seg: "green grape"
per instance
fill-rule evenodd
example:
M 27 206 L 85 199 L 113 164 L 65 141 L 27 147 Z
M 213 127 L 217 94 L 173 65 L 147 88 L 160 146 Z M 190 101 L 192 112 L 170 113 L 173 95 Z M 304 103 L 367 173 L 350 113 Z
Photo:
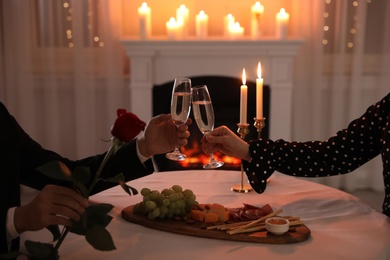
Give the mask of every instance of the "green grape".
M 148 188 L 143 188 L 141 191 L 141 195 L 144 196 L 146 196 L 150 194 L 151 192 L 152 191 Z
M 172 187 L 172 191 L 173 190 L 176 192 L 182 192 L 182 187 L 178 185 L 173 185 Z
M 171 202 L 169 206 L 169 209 L 173 209 L 172 210 L 176 209 L 176 204 L 177 206 L 176 202 Z
M 161 211 L 160 208 L 156 207 L 158 208 L 155 208 L 152 212 L 153 217 L 156 218 L 160 215 Z
M 134 206 L 134 213 L 144 214 L 150 219 L 154 219 L 158 218 L 160 219 L 169 218 L 180 217 L 184 216 L 191 211 L 193 205 L 197 205 L 196 197 L 192 191 L 188 189 L 183 190 L 183 188 L 179 185 L 173 185 L 170 189 L 165 188 L 160 192 L 157 190 L 151 190 L 148 188 L 144 188 L 141 190 L 141 194 L 143 197 L 142 201 Z
M 164 201 L 165 197 L 164 195 L 160 193 L 155 201 L 158 205 L 162 205 L 163 203 L 163 199 Z
M 184 200 L 185 198 L 185 196 L 181 193 L 177 193 L 176 192 L 177 200 Z
M 164 206 L 161 206 L 160 208 L 161 214 L 166 215 L 167 214 L 169 210 L 168 211 L 168 207 Z
M 190 199 L 194 201 L 196 201 L 196 196 L 193 194 L 189 196 Z
M 156 190 L 153 190 L 150 195 L 151 200 L 156 201 L 160 194 L 160 192 Z
M 187 197 L 189 197 L 193 195 L 193 192 L 191 190 L 187 189 L 183 191 L 183 195 Z
M 148 200 L 150 201 L 145 202 L 145 207 L 148 212 L 152 211 L 153 210 L 157 207 L 157 205 L 154 201 Z
M 148 219 L 152 220 L 155 219 L 154 214 L 153 216 L 153 211 L 152 211 L 148 213 Z
M 179 200 L 175 203 L 177 203 L 177 208 L 182 209 L 183 208 L 185 204 L 183 200 Z
M 143 197 L 143 202 L 151 201 L 151 196 L 149 195 L 147 195 Z
M 171 194 L 175 193 L 175 191 L 171 189 L 164 189 L 161 193 L 167 197 L 168 196 Z
M 168 196 L 168 199 L 172 202 L 176 202 L 174 201 L 178 200 L 177 194 L 175 193 L 171 194 Z
M 168 198 L 164 198 L 162 201 L 162 205 L 167 206 L 171 205 L 170 204 L 170 200 Z

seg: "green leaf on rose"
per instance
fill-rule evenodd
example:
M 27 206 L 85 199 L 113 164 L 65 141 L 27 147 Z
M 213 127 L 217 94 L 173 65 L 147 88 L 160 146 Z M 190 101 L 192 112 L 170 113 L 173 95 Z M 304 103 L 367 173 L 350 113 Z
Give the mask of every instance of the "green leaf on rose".
M 53 236 L 53 241 L 55 241 L 59 239 L 61 235 L 60 230 L 58 225 L 49 225 L 51 226 L 47 226 L 46 229 L 48 229 L 51 233 Z
M 104 227 L 105 227 L 109 224 L 112 219 L 112 217 L 108 215 L 107 214 L 112 210 L 113 206 L 114 205 L 103 203 L 91 205 L 86 209 L 87 219 L 87 229 L 88 229 L 90 225 L 100 225 Z
M 91 227 L 97 225 L 104 227 L 106 227 L 111 221 L 112 219 L 113 218 L 106 213 L 110 212 L 113 207 L 114 206 L 110 204 L 106 204 L 102 203 L 103 204 L 94 204 L 87 207 L 86 210 L 85 214 L 81 217 L 80 221 L 74 223 L 71 228 L 70 232 L 80 235 L 86 235 L 86 234 Z
M 90 180 L 91 176 L 89 167 L 85 167 L 80 166 L 76 167 L 72 173 L 72 177 L 73 181 L 83 183 L 81 184 L 87 185 Z
M 122 181 L 119 183 L 123 190 L 131 196 L 132 195 L 137 195 L 138 193 L 138 191 L 134 188 L 126 184 L 126 182 Z
M 103 181 L 113 183 L 119 183 L 123 190 L 131 196 L 132 195 L 137 195 L 138 193 L 138 191 L 134 188 L 126 184 L 124 180 L 125 180 L 123 173 L 121 173 L 111 178 L 103 180 L 104 179 L 100 179 Z
M 87 232 L 85 236 L 86 240 L 96 249 L 102 251 L 108 251 L 115 250 L 116 248 L 109 232 L 103 227 L 98 225 L 94 225 L 87 229 Z
M 85 198 L 88 198 L 90 192 L 86 186 L 88 183 L 90 179 L 91 174 L 90 173 L 90 169 L 87 167 L 83 167 L 80 166 L 76 167 L 72 174 L 73 184 L 74 188 L 79 191 L 81 195 Z
M 38 167 L 37 170 L 49 177 L 52 178 L 59 180 L 68 181 L 72 181 L 72 174 L 69 168 L 63 163 L 59 161 L 52 161 Z
M 125 178 L 123 174 L 124 173 L 120 173 L 118 174 L 113 177 L 106 179 L 102 180 L 104 179 L 100 179 L 103 181 L 113 183 L 119 183 L 121 181 L 125 180 Z
M 46 259 L 55 260 L 59 259 L 59 257 L 58 253 L 54 247 L 53 245 L 45 243 L 30 241 L 26 241 L 25 244 L 26 249 L 29 251 L 31 260 L 32 259 Z
M 21 257 L 22 253 L 17 251 L 12 251 L 4 254 L 0 254 L 0 259 L 5 260 L 12 260 L 17 259 L 20 255 Z

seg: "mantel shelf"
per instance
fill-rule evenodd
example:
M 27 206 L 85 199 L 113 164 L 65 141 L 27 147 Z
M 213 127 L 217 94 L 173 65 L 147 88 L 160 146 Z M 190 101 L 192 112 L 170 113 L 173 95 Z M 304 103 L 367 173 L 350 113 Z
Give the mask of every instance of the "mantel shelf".
M 127 52 L 136 55 L 140 51 L 158 51 L 161 53 L 174 50 L 175 52 L 190 51 L 189 55 L 196 55 L 200 51 L 209 51 L 209 54 L 216 56 L 225 54 L 225 52 L 231 52 L 232 55 L 241 54 L 249 54 L 253 55 L 254 51 L 258 55 L 267 52 L 273 52 L 273 55 L 284 55 L 290 53 L 295 54 L 297 50 L 302 44 L 304 40 L 298 39 L 280 40 L 269 38 L 271 39 L 257 40 L 246 39 L 238 40 L 230 40 L 222 38 L 212 38 L 205 40 L 192 39 L 178 40 L 173 41 L 162 38 L 153 38 L 149 40 L 143 40 L 132 38 L 127 38 L 120 40 L 126 47 Z

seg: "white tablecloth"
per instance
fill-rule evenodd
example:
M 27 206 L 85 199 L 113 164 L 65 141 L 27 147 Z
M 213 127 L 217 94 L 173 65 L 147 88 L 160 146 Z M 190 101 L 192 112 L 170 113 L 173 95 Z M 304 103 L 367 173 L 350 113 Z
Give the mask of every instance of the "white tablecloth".
M 114 217 L 107 228 L 111 234 L 117 249 L 110 252 L 102 252 L 94 249 L 80 236 L 69 234 L 60 248 L 60 259 L 221 259 L 359 259 L 390 259 L 390 219 L 359 199 L 344 192 L 323 185 L 277 173 L 271 176 L 267 189 L 262 195 L 252 192 L 245 194 L 230 191 L 232 184 L 239 183 L 241 173 L 237 171 L 211 170 L 192 171 L 158 172 L 147 177 L 130 182 L 130 185 L 140 190 L 144 187 L 160 190 L 179 184 L 185 189 L 191 189 L 196 194 L 198 203 L 220 203 L 227 207 L 240 207 L 245 203 L 261 206 L 268 203 L 275 209 L 283 208 L 283 215 L 289 215 L 300 216 L 311 231 L 311 237 L 306 241 L 300 243 L 280 245 L 262 244 L 211 239 L 188 236 L 155 230 L 125 221 L 120 216 L 121 210 L 130 205 L 137 203 L 142 199 L 141 195 L 129 197 L 120 187 L 116 187 L 91 197 L 91 201 L 112 204 L 116 207 L 109 213 Z M 24 235 L 37 241 L 38 234 L 34 233 Z M 41 230 L 39 237 L 45 237 Z

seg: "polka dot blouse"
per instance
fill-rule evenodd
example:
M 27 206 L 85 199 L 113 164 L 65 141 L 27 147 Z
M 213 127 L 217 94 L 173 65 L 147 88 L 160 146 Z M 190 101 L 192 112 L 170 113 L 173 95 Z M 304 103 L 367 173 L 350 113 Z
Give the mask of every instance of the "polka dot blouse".
M 243 161 L 244 169 L 248 177 L 250 183 L 257 193 L 262 193 L 266 188 L 266 180 L 275 171 L 294 176 L 307 177 L 319 177 L 344 174 L 351 172 L 381 153 L 383 164 L 383 173 L 385 189 L 385 197 L 383 205 L 383 213 L 390 216 L 390 99 L 390 92 L 385 98 L 368 108 L 365 114 L 350 123 L 347 128 L 338 132 L 328 140 L 322 141 L 298 142 L 288 142 L 281 139 L 276 141 L 264 139 L 254 140 L 250 142 L 250 153 L 252 157 L 252 162 Z

